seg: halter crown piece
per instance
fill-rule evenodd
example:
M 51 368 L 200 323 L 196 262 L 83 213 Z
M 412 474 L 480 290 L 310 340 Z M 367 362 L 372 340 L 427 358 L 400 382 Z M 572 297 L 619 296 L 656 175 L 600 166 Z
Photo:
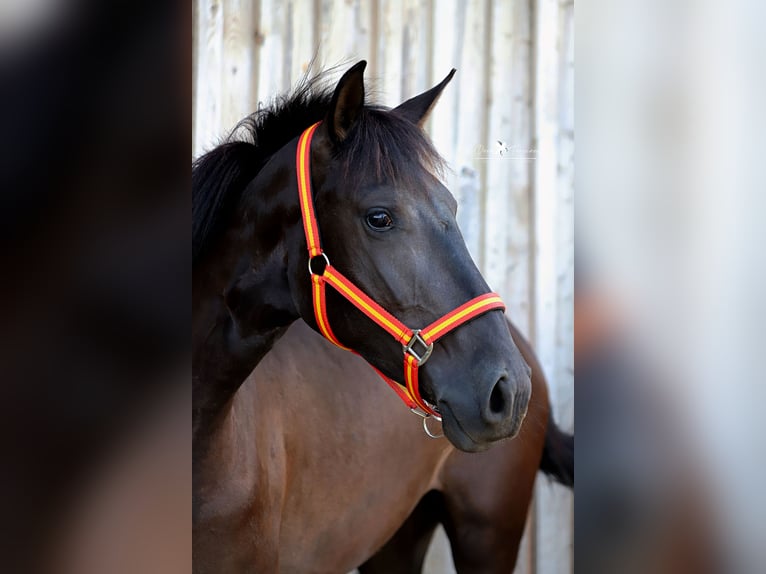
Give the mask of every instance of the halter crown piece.
M 399 342 L 402 346 L 404 358 L 404 386 L 398 384 L 373 367 L 412 411 L 425 418 L 429 416 L 441 420 L 438 411 L 420 396 L 418 381 L 418 370 L 430 357 L 436 341 L 459 326 L 491 310 L 505 310 L 504 304 L 497 293 L 488 293 L 472 299 L 443 316 L 423 329 L 410 329 L 384 309 L 332 266 L 326 253 L 322 250 L 311 187 L 310 170 L 310 145 L 314 133 L 321 121 L 304 130 L 298 141 L 296 161 L 300 206 L 309 255 L 309 271 L 312 283 L 312 298 L 316 321 L 322 335 L 339 347 L 354 352 L 341 344 L 331 329 L 326 308 L 325 288 L 328 284 Z M 312 262 L 319 257 L 325 260 L 324 270 L 320 273 L 312 270 Z

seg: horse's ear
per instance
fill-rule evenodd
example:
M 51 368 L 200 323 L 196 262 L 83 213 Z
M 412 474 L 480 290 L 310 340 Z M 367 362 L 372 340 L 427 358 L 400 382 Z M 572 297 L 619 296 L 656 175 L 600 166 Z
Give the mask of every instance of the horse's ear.
M 457 71 L 453 68 L 445 78 L 439 84 L 427 91 L 404 102 L 394 109 L 393 111 L 404 117 L 417 125 L 422 126 L 427 119 L 430 112 L 437 101 L 443 90 Z
M 329 135 L 333 143 L 340 143 L 346 138 L 349 131 L 361 113 L 364 103 L 364 86 L 363 75 L 367 62 L 362 60 L 349 69 L 341 78 L 334 92 L 329 111 L 326 120 Z

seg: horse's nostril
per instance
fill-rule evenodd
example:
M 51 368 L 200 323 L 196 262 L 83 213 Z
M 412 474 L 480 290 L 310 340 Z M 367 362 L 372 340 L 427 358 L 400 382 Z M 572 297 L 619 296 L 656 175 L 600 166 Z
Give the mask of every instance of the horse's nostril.
M 507 411 L 508 394 L 507 389 L 508 381 L 506 376 L 502 376 L 497 382 L 493 388 L 490 396 L 489 405 L 490 411 L 494 414 L 503 414 Z

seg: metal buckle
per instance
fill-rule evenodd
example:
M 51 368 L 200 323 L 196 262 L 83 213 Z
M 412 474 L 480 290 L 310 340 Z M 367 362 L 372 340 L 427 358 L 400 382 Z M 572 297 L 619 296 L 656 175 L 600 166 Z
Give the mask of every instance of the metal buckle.
M 424 339 L 420 335 L 421 329 L 413 329 L 413 335 L 409 342 L 405 345 L 403 345 L 403 350 L 404 354 L 410 354 L 417 362 L 418 366 L 422 366 L 429 358 L 433 350 L 433 343 L 427 344 Z M 424 352 L 420 353 L 412 347 L 418 342 L 424 349 Z
M 313 272 L 311 265 L 312 261 L 318 257 L 323 257 L 326 263 L 326 268 L 328 266 L 330 266 L 330 262 L 328 256 L 323 252 L 313 257 L 309 257 L 308 262 L 308 270 L 310 275 L 314 275 L 317 274 Z

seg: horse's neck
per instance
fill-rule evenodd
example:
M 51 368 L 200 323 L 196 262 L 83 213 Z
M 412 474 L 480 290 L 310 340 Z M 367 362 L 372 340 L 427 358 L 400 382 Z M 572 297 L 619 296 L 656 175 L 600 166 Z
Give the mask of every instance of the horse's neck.
M 291 323 L 299 317 L 291 295 L 287 276 L 284 232 L 292 223 L 284 220 L 291 197 L 296 210 L 298 201 L 285 189 L 286 200 L 280 200 L 277 192 L 271 193 L 262 201 L 257 179 L 249 192 L 254 199 L 249 200 L 246 212 L 241 215 L 213 252 L 194 268 L 193 309 L 193 435 L 195 440 L 203 434 L 212 434 L 220 423 L 238 388 Z
M 193 357 L 193 436 L 195 440 L 203 434 L 213 434 L 225 416 L 233 396 L 250 373 L 271 348 L 276 341 L 285 331 L 288 326 L 276 325 L 268 329 L 261 329 L 245 336 L 239 332 L 236 323 L 221 299 L 216 308 L 207 310 L 215 317 L 210 320 L 209 328 L 195 345 Z M 210 306 L 215 307 L 215 303 L 211 301 Z

